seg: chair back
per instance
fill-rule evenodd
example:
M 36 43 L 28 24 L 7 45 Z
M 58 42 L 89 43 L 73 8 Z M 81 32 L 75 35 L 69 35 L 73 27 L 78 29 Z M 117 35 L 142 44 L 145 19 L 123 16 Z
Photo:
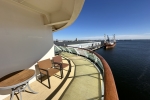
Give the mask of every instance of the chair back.
M 53 62 L 57 62 L 61 63 L 62 62 L 62 58 L 59 54 L 58 56 L 53 57 Z
M 43 69 L 47 69 L 52 67 L 52 63 L 50 59 L 46 59 L 46 60 L 39 61 L 38 64 L 39 68 Z

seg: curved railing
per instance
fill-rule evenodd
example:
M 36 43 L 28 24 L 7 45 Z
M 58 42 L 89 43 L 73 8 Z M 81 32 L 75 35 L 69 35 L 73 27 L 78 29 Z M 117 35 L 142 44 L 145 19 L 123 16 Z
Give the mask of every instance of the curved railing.
M 112 72 L 108 64 L 103 57 L 98 54 L 95 52 L 93 52 L 101 61 L 103 65 L 104 71 L 104 90 L 105 88 L 104 95 L 104 100 L 119 100 L 117 91 L 114 79 Z
M 98 54 L 97 53 L 90 50 L 78 48 L 70 47 L 55 46 L 57 45 L 54 46 L 55 52 L 57 54 L 58 54 L 63 51 L 63 52 L 67 52 L 78 55 L 85 57 L 90 60 L 96 65 L 99 70 L 100 74 L 101 72 L 102 83 L 101 85 L 102 89 L 101 87 L 102 99 L 104 96 L 104 100 L 119 100 L 118 98 L 118 94 L 116 88 L 115 82 L 113 76 L 113 75 L 110 68 L 108 64 L 103 57 Z

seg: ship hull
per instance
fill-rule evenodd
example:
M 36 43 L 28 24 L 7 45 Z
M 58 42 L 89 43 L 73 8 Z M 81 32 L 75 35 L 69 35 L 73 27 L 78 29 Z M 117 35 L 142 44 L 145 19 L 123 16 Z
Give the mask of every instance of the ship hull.
M 106 49 L 111 49 L 115 47 L 116 43 L 112 44 L 105 44 L 104 47 Z

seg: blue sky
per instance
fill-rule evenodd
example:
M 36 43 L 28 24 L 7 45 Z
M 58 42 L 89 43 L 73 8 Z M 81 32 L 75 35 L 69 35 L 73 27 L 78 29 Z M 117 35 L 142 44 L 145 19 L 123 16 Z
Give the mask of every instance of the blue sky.
M 74 23 L 68 27 L 53 34 L 54 38 L 54 40 L 58 39 L 59 40 L 74 40 L 75 38 L 82 39 L 103 39 L 104 35 L 105 34 L 109 35 L 111 39 L 114 33 L 116 35 L 116 39 L 150 39 L 150 0 L 85 0 L 85 1 L 84 5 L 80 14 Z

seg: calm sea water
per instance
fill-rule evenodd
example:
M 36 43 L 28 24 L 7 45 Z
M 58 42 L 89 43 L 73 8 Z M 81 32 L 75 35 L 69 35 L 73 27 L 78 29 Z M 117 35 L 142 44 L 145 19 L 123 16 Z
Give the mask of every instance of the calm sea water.
M 150 100 L 150 40 L 133 40 L 131 41 L 117 41 L 117 45 L 113 49 L 109 50 L 100 49 L 95 52 L 99 53 L 102 57 L 103 56 L 110 66 L 111 69 L 113 73 L 116 84 L 117 89 L 119 97 L 120 100 Z

